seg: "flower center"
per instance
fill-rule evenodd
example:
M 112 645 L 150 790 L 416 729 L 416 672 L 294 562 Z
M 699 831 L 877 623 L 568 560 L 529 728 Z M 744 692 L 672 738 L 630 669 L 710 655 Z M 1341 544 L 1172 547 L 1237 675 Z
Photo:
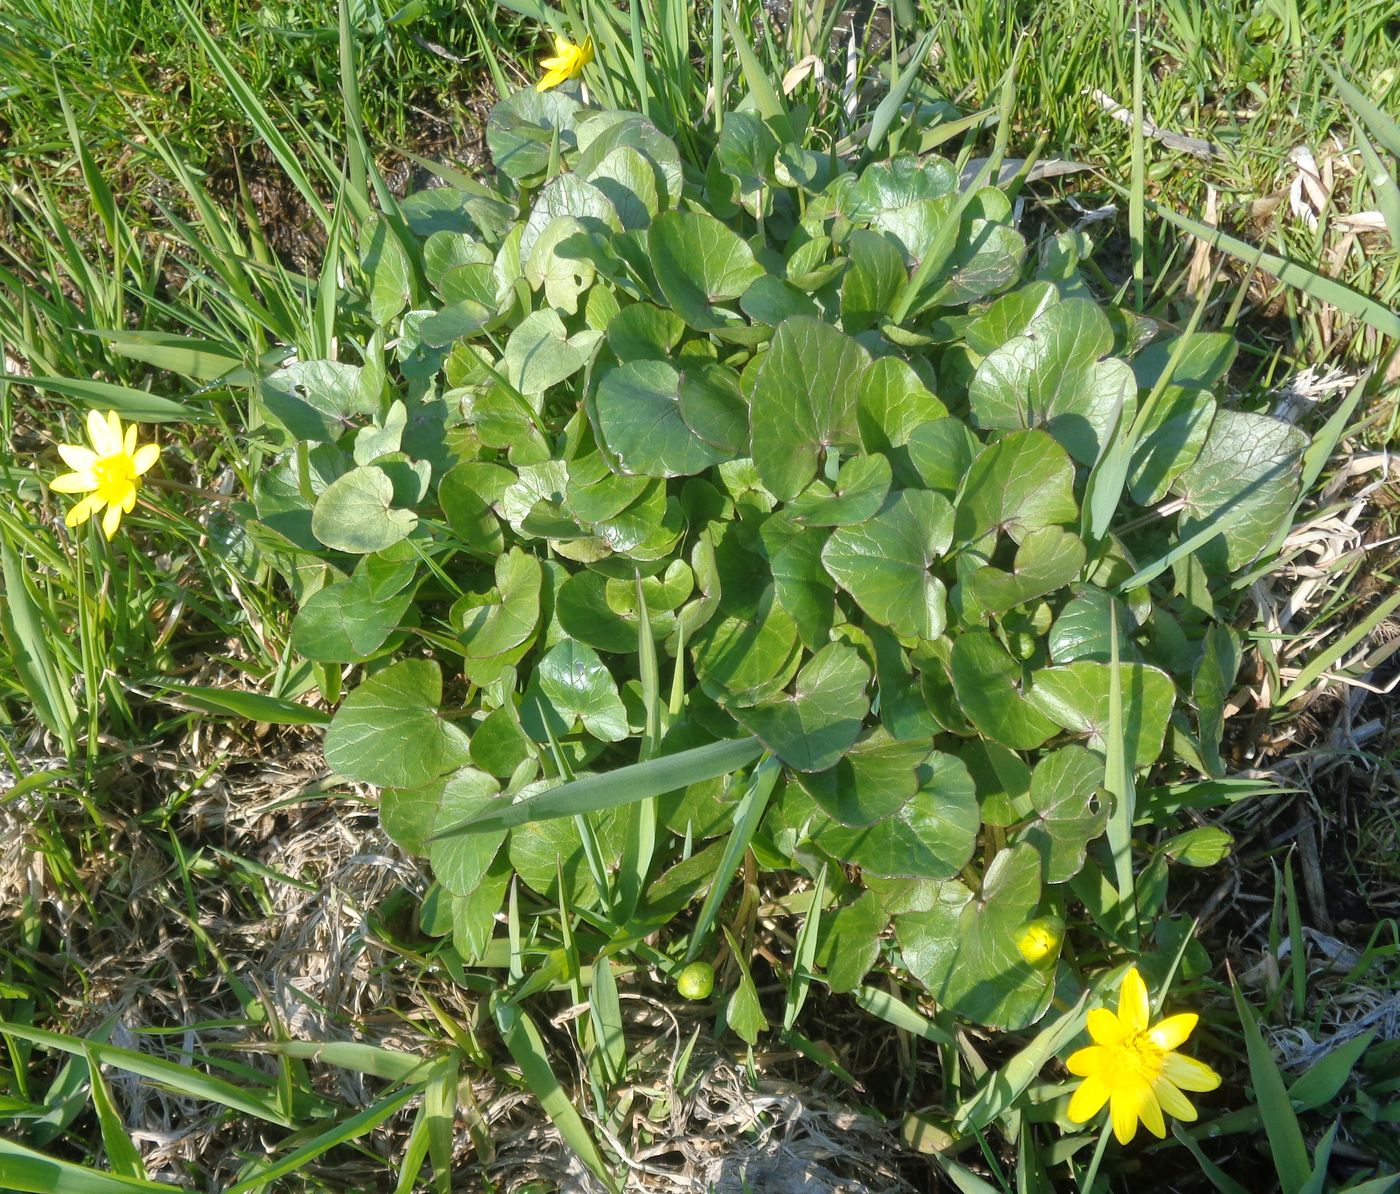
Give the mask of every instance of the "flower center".
M 138 481 L 133 458 L 124 452 L 111 455 L 99 458 L 92 466 L 92 472 L 97 481 L 97 494 L 105 504 L 120 504 Z
M 1111 1087 L 1119 1083 L 1141 1080 L 1151 1084 L 1160 1076 L 1165 1053 L 1152 1044 L 1145 1032 L 1130 1036 L 1118 1045 L 1109 1048 L 1104 1078 Z

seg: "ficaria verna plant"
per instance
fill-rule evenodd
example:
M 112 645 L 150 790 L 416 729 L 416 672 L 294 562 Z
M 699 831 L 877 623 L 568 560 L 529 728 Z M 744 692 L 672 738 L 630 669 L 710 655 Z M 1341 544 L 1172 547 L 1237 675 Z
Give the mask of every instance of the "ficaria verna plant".
M 298 605 L 291 643 L 339 706 L 325 735 L 326 760 L 339 775 L 379 788 L 383 828 L 432 869 L 421 921 L 455 974 L 510 968 L 492 1003 L 507 1039 L 528 996 L 556 984 L 574 950 L 609 984 L 614 960 L 682 983 L 690 998 L 712 993 L 701 963 L 728 956 L 723 1021 L 752 1045 L 766 1024 L 752 976 L 720 909 L 740 865 L 812 878 L 784 1027 L 791 1029 L 811 979 L 858 995 L 873 966 L 894 967 L 945 1013 L 989 1028 L 1026 1029 L 1067 1006 L 1114 960 L 1163 947 L 1156 983 L 1184 944 L 1158 931 L 1171 865 L 1220 857 L 1213 830 L 1173 834 L 1182 777 L 1223 775 L 1220 735 L 1243 644 L 1230 623 L 1248 570 L 1267 556 L 1295 507 L 1305 435 L 1285 422 L 1228 406 L 1221 387 L 1235 350 L 1228 334 L 1183 334 L 1097 303 L 1078 273 L 1078 241 L 1064 236 L 1030 259 L 1005 192 L 968 182 L 938 156 L 849 161 L 804 149 L 789 119 L 730 111 L 703 176 L 641 115 L 586 108 L 564 91 L 527 88 L 496 106 L 487 129 L 496 174 L 416 193 L 364 227 L 336 360 L 297 360 L 264 379 L 256 399 L 278 449 L 245 511 L 248 538 L 282 574 Z

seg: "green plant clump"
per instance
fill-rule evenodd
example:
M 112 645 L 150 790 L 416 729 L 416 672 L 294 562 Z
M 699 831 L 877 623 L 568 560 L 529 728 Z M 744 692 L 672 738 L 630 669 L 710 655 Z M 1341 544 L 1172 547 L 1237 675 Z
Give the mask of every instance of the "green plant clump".
M 729 112 L 708 172 L 685 168 L 674 144 L 643 117 L 526 89 L 497 105 L 487 129 L 497 175 L 419 192 L 365 227 L 342 305 L 340 360 L 295 360 L 261 382 L 257 404 L 282 445 L 245 511 L 248 537 L 282 573 L 298 604 L 291 642 L 335 700 L 345 664 L 361 670 L 325 733 L 329 766 L 379 790 L 385 831 L 433 869 L 421 923 L 461 965 L 513 968 L 495 1006 L 508 1029 L 516 998 L 560 982 L 567 954 L 627 960 L 673 980 L 702 955 L 718 959 L 721 900 L 745 858 L 816 881 L 792 991 L 819 977 L 835 991 L 857 990 L 876 963 L 897 965 L 948 1012 L 983 1025 L 1020 1030 L 1079 993 L 1081 972 L 1151 932 L 1166 893 L 1168 863 L 1215 861 L 1221 842 L 1143 834 L 1181 805 L 1165 780 L 1222 773 L 1221 725 L 1243 646 L 1229 622 L 1250 565 L 1269 554 L 1296 506 L 1305 436 L 1291 425 L 1217 400 L 1235 346 L 1228 334 L 1177 334 L 1094 301 L 1078 273 L 1075 239 L 1052 240 L 1032 263 L 1003 190 L 961 183 L 949 161 L 925 155 L 853 163 L 802 148 L 788 118 Z M 766 1022 L 746 961 L 728 971 L 727 1023 L 752 1044 Z M 1074 959 L 1039 924 L 1074 923 L 1081 902 L 1096 927 Z

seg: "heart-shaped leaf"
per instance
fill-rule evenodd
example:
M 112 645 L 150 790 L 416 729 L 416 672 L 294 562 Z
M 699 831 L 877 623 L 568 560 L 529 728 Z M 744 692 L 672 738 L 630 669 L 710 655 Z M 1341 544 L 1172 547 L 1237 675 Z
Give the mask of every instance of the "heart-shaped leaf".
M 658 214 L 647 233 L 652 267 L 662 291 L 672 308 L 693 328 L 703 331 L 718 329 L 740 322 L 738 316 L 714 305 L 739 298 L 764 272 L 747 243 L 736 233 L 706 212 L 672 210 Z
M 1070 745 L 1048 754 L 1038 763 L 1031 777 L 1030 795 L 1036 815 L 1020 835 L 1039 851 L 1044 862 L 1046 882 L 1065 883 L 1083 868 L 1088 845 L 1103 833 L 1107 823 L 1108 805 L 1106 795 L 1101 795 L 1104 779 L 1104 763 L 1102 758 L 1079 746 Z
M 1086 548 L 1078 537 L 1058 526 L 1038 528 L 1028 533 L 1018 547 L 1012 572 L 1005 572 L 988 566 L 972 574 L 971 584 L 973 596 L 987 613 L 1000 613 L 1067 585 L 1077 577 L 1087 558 Z
M 1080 513 L 1073 494 L 1074 467 L 1064 450 L 1046 433 L 1035 429 L 1013 432 L 983 449 L 972 463 L 957 497 L 956 535 L 961 541 L 974 542 L 993 531 L 1003 531 L 1019 542 L 1032 529 L 1051 525 L 1070 526 L 1076 524 Z
M 943 633 L 945 586 L 929 570 L 951 543 L 953 530 L 952 507 L 944 496 L 919 490 L 904 490 L 892 495 L 877 515 L 862 525 L 838 528 L 823 550 L 823 563 L 829 573 L 872 618 L 904 637 L 934 639 Z
M 406 538 L 418 526 L 418 517 L 413 511 L 396 507 L 395 486 L 389 474 L 379 466 L 356 467 L 331 483 L 317 501 L 312 517 L 312 533 L 327 547 L 356 554 L 364 554 L 382 550 Z
M 403 660 L 367 677 L 341 704 L 327 730 L 323 749 L 329 766 L 344 777 L 383 787 L 416 788 L 466 764 L 469 757 L 469 740 L 466 734 L 438 714 L 442 699 L 441 673 L 436 663 L 425 660 Z
M 946 417 L 946 407 L 926 386 L 908 363 L 896 357 L 881 357 L 873 362 L 862 378 L 858 398 L 857 419 L 861 440 L 868 451 L 889 454 L 892 449 L 909 443 L 912 435 L 922 424 Z
M 931 753 L 931 741 L 896 741 L 885 730 L 879 729 L 857 744 L 832 768 L 798 778 L 799 782 L 821 809 L 830 817 L 844 825 L 869 826 L 895 813 L 914 796 L 920 785 L 921 768 Z
M 521 706 L 520 713 L 522 726 L 538 743 L 547 741 L 546 725 L 560 738 L 572 731 L 576 720 L 593 736 L 607 742 L 621 741 L 629 732 L 627 713 L 612 675 L 593 649 L 583 644 L 567 640 L 556 645 L 539 660 Z
M 775 600 L 773 588 L 768 586 L 752 616 L 733 616 L 711 621 L 696 635 L 694 663 L 696 674 L 711 695 L 730 704 L 753 703 L 782 691 L 796 672 L 803 648 L 794 621 Z
M 1033 676 L 1028 696 L 1031 705 L 1068 731 L 1087 735 L 1090 747 L 1104 752 L 1109 725 L 1112 664 L 1081 660 L 1039 671 Z M 1123 751 L 1130 767 L 1148 767 L 1160 754 L 1166 727 L 1175 699 L 1175 689 L 1170 677 L 1159 669 L 1140 664 L 1119 663 L 1123 719 Z
M 587 362 L 588 354 L 571 340 L 560 317 L 555 311 L 547 309 L 529 314 L 511 333 L 506 344 L 503 360 L 506 375 L 511 385 L 523 395 L 535 397 L 572 376 Z
M 814 526 L 840 526 L 864 522 L 876 514 L 884 503 L 892 482 L 892 472 L 888 460 L 884 456 L 860 454 L 852 457 L 841 465 L 835 484 L 830 487 L 820 480 L 814 482 L 786 508 L 788 516 L 800 522 Z
M 653 477 L 688 475 L 699 473 L 723 459 L 726 454 L 694 433 L 682 417 L 681 398 L 684 375 L 667 362 L 656 360 L 631 361 L 607 373 L 598 388 L 595 405 L 599 435 L 618 456 L 627 471 Z
M 971 858 L 979 825 L 975 788 L 966 768 L 956 757 L 935 751 L 921 764 L 919 789 L 897 812 L 870 826 L 844 826 L 835 821 L 815 822 L 811 830 L 812 841 L 837 858 L 875 876 L 944 880 L 960 872 Z
M 751 398 L 751 453 L 763 485 L 781 501 L 794 499 L 816 475 L 820 455 L 829 448 L 857 448 L 856 399 L 863 373 L 870 365 L 869 353 L 856 341 L 819 319 L 796 315 L 780 324 L 759 368 Z
M 987 736 L 1014 750 L 1029 750 L 1040 746 L 1057 731 L 1058 725 L 1027 700 L 1020 690 L 1021 667 L 988 631 L 971 629 L 954 639 L 950 663 L 952 680 L 962 712 Z
M 1015 1031 L 1038 1020 L 1048 1000 L 1050 973 L 1028 964 L 1016 946 L 1017 932 L 1035 913 L 1041 897 L 1040 858 L 1032 846 L 1021 845 L 999 852 L 987 870 L 977 895 L 957 881 L 942 885 L 935 908 L 896 917 L 895 929 L 905 965 L 938 1003 L 954 1013 L 990 1027 Z
M 1113 348 L 1113 330 L 1101 308 L 1086 299 L 1070 299 L 1044 309 L 1021 334 L 990 354 L 979 366 L 968 391 L 972 417 L 978 427 L 1004 429 L 1044 427 L 1082 464 L 1092 465 L 1116 421 L 1129 422 L 1136 407 L 1137 384 L 1127 363 L 1106 356 Z
M 1298 491 L 1301 455 L 1309 440 L 1299 429 L 1278 419 L 1237 411 L 1219 410 L 1197 460 L 1176 479 L 1172 489 L 1184 499 L 1180 533 L 1185 539 L 1210 526 L 1224 535 L 1226 565 L 1232 572 L 1251 562 L 1270 541 L 1282 520 L 1289 515 Z
M 793 693 L 746 707 L 732 707 L 733 715 L 786 765 L 800 772 L 822 771 L 834 765 L 856 740 L 869 707 L 867 692 L 872 673 L 856 649 L 841 643 L 831 643 L 819 650 L 799 671 Z
M 516 546 L 496 561 L 495 575 L 497 595 L 493 600 L 464 608 L 461 638 L 465 655 L 472 659 L 490 659 L 526 642 L 534 632 L 539 616 L 543 575 L 540 561 Z

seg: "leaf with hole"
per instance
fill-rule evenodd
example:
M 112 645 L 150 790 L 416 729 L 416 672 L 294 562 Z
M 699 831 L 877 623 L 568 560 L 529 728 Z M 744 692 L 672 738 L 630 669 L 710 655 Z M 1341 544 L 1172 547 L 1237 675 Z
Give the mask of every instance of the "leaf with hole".
M 1047 883 L 1066 882 L 1077 874 L 1084 865 L 1087 846 L 1105 831 L 1108 815 L 1107 795 L 1102 792 L 1104 777 L 1104 760 L 1081 746 L 1071 745 L 1045 755 L 1036 766 L 1031 776 L 1030 796 L 1035 816 L 1018 835 L 1018 840 L 1025 840 L 1040 852 L 1044 865 Z

